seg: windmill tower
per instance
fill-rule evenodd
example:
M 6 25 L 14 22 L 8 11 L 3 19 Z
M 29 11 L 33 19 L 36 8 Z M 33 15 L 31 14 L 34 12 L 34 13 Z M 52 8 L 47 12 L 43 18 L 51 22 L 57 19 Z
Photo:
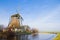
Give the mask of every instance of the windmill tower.
M 18 13 L 13 15 L 12 14 L 11 19 L 9 23 L 8 28 L 20 28 L 20 27 L 22 23 L 23 18 L 22 18 L 20 14 L 18 14 Z

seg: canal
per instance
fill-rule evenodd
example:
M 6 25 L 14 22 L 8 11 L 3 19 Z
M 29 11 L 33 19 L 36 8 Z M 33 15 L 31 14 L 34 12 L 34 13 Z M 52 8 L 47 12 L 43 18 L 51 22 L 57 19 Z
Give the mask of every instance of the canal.
M 14 40 L 53 40 L 53 38 L 57 35 L 55 34 L 39 34 L 35 36 L 29 35 L 16 35 L 16 39 Z M 8 40 L 6 39 L 0 39 L 1 40 Z

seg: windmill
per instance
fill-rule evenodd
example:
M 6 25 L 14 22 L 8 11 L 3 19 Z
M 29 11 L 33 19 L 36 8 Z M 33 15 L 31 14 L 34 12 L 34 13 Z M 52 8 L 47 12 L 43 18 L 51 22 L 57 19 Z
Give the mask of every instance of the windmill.
M 18 28 L 22 25 L 22 21 L 23 19 L 19 13 L 13 15 L 12 14 L 11 19 L 9 23 L 8 28 L 14 27 L 12 28 Z

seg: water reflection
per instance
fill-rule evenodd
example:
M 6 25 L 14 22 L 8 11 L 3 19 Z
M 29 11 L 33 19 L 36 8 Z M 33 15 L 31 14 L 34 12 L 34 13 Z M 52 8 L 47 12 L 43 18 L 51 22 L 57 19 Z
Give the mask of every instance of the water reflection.
M 29 35 L 28 39 L 29 37 L 29 40 L 51 40 L 57 35 L 55 34 L 40 34 L 35 36 Z
M 34 36 L 30 35 L 28 39 L 31 40 L 39 40 L 39 35 Z
M 16 39 L 14 40 L 51 40 L 57 35 L 55 34 L 40 34 L 35 36 L 29 35 L 16 35 Z M 0 39 L 1 40 L 7 40 L 5 39 Z

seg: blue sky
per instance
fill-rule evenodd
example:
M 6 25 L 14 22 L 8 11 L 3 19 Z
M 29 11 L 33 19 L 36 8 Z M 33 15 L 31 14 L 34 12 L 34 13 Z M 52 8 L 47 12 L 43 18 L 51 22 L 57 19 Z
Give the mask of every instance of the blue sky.
M 0 0 L 0 24 L 4 24 L 6 27 L 8 25 L 10 18 L 11 15 L 16 13 L 16 8 L 20 14 L 21 14 L 24 19 L 23 23 L 24 25 L 28 25 L 32 28 L 37 28 L 41 31 L 49 31 L 60 32 L 60 0 Z

